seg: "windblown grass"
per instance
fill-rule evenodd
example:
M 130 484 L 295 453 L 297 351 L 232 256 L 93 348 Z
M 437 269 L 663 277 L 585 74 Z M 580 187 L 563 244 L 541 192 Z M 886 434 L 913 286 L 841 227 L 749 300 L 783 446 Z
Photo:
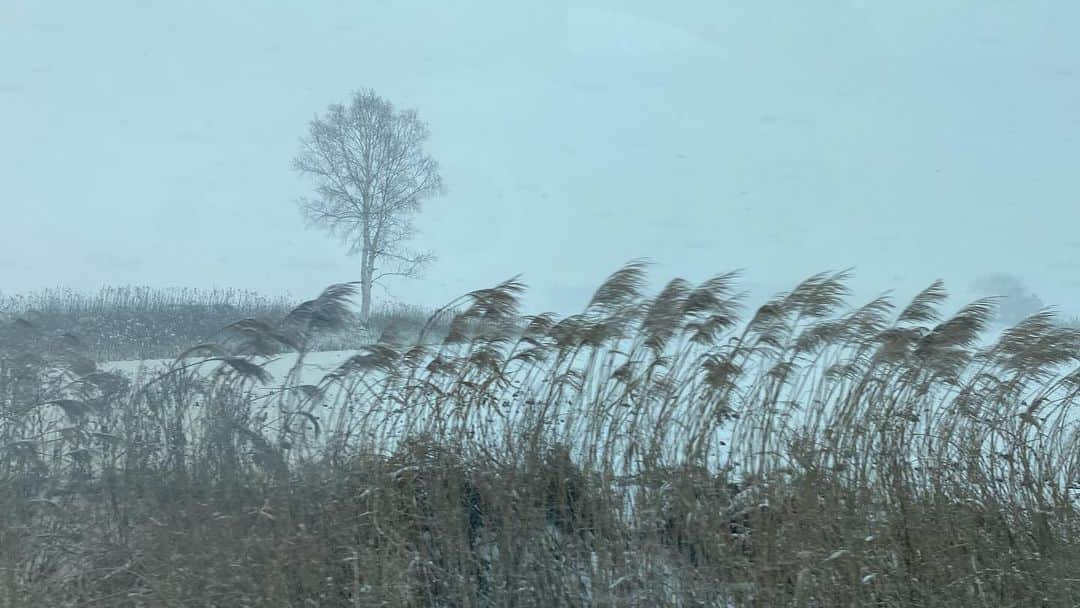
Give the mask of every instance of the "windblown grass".
M 936 282 L 902 308 L 884 297 L 848 308 L 847 273 L 817 274 L 741 319 L 735 273 L 720 275 L 696 285 L 676 278 L 653 297 L 643 293 L 646 265 L 635 261 L 611 276 L 581 314 L 521 316 L 517 304 L 524 287 L 517 279 L 470 294 L 437 314 L 451 314 L 443 335 L 430 339 L 438 317 L 415 335 L 387 326 L 381 337 L 318 382 L 304 383 L 298 370 L 320 335 L 349 323 L 350 285 L 338 285 L 275 320 L 233 322 L 220 341 L 196 346 L 164 374 L 140 382 L 99 372 L 75 343 L 43 340 L 31 323 L 9 323 L 0 362 L 1 508 L 11 515 L 0 522 L 0 592 L 9 605 L 182 606 L 1076 606 L 1080 601 L 1078 518 L 1071 492 L 1080 482 L 1075 400 L 1080 390 L 1080 331 L 1057 324 L 1049 312 L 1034 314 L 985 347 L 977 340 L 993 315 L 993 301 L 978 300 L 943 320 L 944 287 Z M 266 395 L 266 356 L 297 351 L 297 365 Z

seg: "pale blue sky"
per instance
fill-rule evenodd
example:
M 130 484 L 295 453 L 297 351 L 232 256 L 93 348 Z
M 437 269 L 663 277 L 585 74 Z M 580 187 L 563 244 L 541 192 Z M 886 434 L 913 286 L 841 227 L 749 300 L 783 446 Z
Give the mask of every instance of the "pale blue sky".
M 940 276 L 961 297 L 977 274 L 1002 271 L 1019 275 L 1043 300 L 1080 313 L 1080 35 L 1080 4 L 1073 2 L 678 2 L 456 2 L 188 2 L 3 0 L 0 17 L 0 292 L 64 285 L 91 290 L 103 284 L 230 286 L 308 296 L 329 283 L 359 279 L 357 263 L 338 242 L 304 226 L 294 202 L 311 187 L 289 167 L 309 119 L 357 89 L 371 87 L 401 107 L 415 107 L 434 132 L 429 150 L 441 163 L 448 194 L 425 205 L 416 244 L 440 256 L 423 281 L 389 283 L 394 298 L 432 306 L 521 272 L 531 286 L 530 309 L 578 309 L 603 277 L 633 257 L 652 257 L 656 282 L 678 275 L 693 279 L 745 267 L 748 287 L 778 291 L 817 271 L 855 266 L 860 296 L 893 289 L 904 299 Z

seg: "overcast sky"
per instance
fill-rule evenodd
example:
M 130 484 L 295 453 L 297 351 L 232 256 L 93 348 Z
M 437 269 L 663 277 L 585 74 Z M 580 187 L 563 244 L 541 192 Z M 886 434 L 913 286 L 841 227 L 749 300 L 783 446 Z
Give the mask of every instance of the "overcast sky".
M 815 272 L 854 266 L 860 297 L 892 289 L 904 300 L 939 277 L 961 297 L 976 276 L 994 271 L 1016 274 L 1048 303 L 1080 313 L 1080 35 L 1080 2 L 832 2 L 492 2 L 313 1 L 295 2 L 2 0 L 0 7 L 0 291 L 8 293 L 62 285 L 82 289 L 124 284 L 244 288 L 309 297 L 331 283 L 359 279 L 359 264 L 338 241 L 304 225 L 295 203 L 312 185 L 290 168 L 309 120 L 360 88 L 372 88 L 398 106 L 416 108 L 432 130 L 429 152 L 440 161 L 448 193 L 425 204 L 415 244 L 440 256 L 422 281 L 390 283 L 375 295 L 433 306 L 520 273 L 531 288 L 529 309 L 578 310 L 603 278 L 631 258 L 652 257 L 656 283 L 678 275 L 693 280 L 743 267 L 748 288 L 776 292 Z

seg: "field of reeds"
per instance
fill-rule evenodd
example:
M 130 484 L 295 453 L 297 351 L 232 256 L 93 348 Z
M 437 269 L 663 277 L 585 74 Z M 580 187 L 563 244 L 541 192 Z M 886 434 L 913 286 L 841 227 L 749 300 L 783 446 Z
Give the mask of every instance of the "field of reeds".
M 644 294 L 646 266 L 634 261 L 610 276 L 581 314 L 522 316 L 518 305 L 524 286 L 515 279 L 454 301 L 419 330 L 386 324 L 378 338 L 317 379 L 302 371 L 323 339 L 350 328 L 352 285 L 339 285 L 270 319 L 231 319 L 212 341 L 186 348 L 167 369 L 142 377 L 101 370 L 82 343 L 18 317 L 3 324 L 0 348 L 0 606 L 184 607 L 189 606 L 524 606 L 1080 606 L 1080 529 L 1075 492 L 1080 483 L 1080 442 L 1073 407 L 1080 390 L 1080 330 L 1059 325 L 1049 312 L 1035 314 L 987 344 L 980 339 L 994 313 L 992 300 L 978 300 L 943 318 L 944 287 L 936 282 L 905 304 L 882 298 L 851 306 L 844 273 L 815 275 L 755 310 L 743 311 L 735 273 L 692 284 L 676 278 L 656 294 Z M 285 353 L 292 357 L 286 370 L 268 371 Z
M 26 294 L 0 294 L 0 323 L 22 319 L 30 322 L 43 333 L 55 335 L 68 334 L 78 338 L 88 355 L 100 361 L 171 358 L 192 345 L 220 339 L 222 328 L 238 319 L 251 318 L 270 323 L 278 323 L 300 303 L 290 296 L 268 297 L 255 292 L 227 289 L 202 290 L 179 288 L 155 289 L 143 286 L 105 287 L 92 295 L 68 289 L 48 289 Z M 365 324 L 354 316 L 341 330 L 321 336 L 316 348 L 326 350 L 354 349 L 370 342 L 372 334 L 376 335 L 389 325 L 422 326 L 430 313 L 420 307 L 397 303 L 384 303 L 374 309 L 370 318 Z M 436 330 L 445 330 L 445 323 L 440 323 Z

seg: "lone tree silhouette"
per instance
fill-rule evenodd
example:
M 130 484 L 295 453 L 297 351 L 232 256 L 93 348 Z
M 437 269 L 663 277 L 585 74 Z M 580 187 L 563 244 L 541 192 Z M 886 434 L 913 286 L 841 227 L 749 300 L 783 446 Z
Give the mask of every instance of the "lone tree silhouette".
M 388 276 L 414 277 L 435 258 L 430 252 L 408 250 L 403 246 L 416 233 L 412 218 L 421 208 L 422 201 L 444 191 L 437 162 L 422 149 L 429 136 L 429 128 L 412 109 L 396 111 L 391 103 L 370 90 L 354 93 L 348 106 L 338 104 L 330 105 L 325 115 L 312 120 L 293 165 L 297 171 L 313 178 L 317 185 L 317 196 L 298 201 L 308 222 L 341 238 L 350 246 L 349 255 L 361 255 L 361 317 L 366 321 L 370 316 L 372 286 Z

